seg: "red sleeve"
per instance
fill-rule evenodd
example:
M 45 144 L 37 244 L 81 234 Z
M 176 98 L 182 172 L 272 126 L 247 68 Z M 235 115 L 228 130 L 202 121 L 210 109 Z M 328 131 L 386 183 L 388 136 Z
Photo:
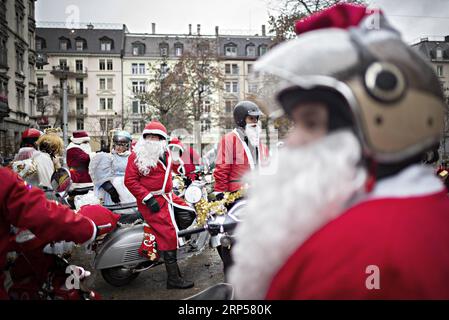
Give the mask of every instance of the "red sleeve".
M 61 205 L 54 201 L 47 200 L 43 191 L 26 183 L 10 170 L 3 167 L 0 171 L 0 180 L 2 183 L 0 187 L 1 211 L 2 215 L 8 223 L 20 228 L 25 228 L 34 233 L 37 237 L 46 242 L 67 240 L 82 244 L 92 238 L 96 231 L 92 221 L 89 219 L 77 214 L 68 207 Z
M 221 140 L 218 146 L 216 165 L 214 172 L 214 176 L 215 182 L 214 191 L 219 192 L 223 192 L 227 191 L 231 169 L 233 161 L 232 156 L 232 139 L 228 139 L 226 134 Z
M 142 203 L 142 200 L 150 193 L 140 182 L 140 174 L 137 166 L 134 161 L 136 156 L 133 152 L 128 159 L 127 166 L 125 172 L 125 178 L 124 182 L 129 191 L 132 193 L 139 203 Z

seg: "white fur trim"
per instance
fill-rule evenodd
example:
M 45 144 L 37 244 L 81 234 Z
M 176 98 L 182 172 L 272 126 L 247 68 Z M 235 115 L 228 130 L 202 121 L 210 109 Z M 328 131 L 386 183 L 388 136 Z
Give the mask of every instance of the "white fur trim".
M 87 246 L 92 243 L 95 239 L 97 235 L 97 228 L 95 224 L 92 220 L 89 221 L 92 223 L 93 227 L 93 232 L 92 236 L 89 240 L 82 244 L 83 246 Z
M 94 184 L 90 182 L 88 183 L 72 183 L 71 186 L 70 190 L 73 190 L 78 188 L 82 188 L 93 187 L 94 185 Z
M 434 173 L 432 168 L 428 166 L 420 164 L 415 165 L 411 165 L 394 176 L 382 179 L 377 183 L 372 191 L 367 198 L 369 200 L 383 198 L 404 198 L 424 196 L 441 192 L 446 189 L 442 182 Z
M 152 195 L 154 194 L 150 193 L 148 195 L 143 198 L 142 202 L 145 206 L 145 202 L 154 196 Z
M 142 134 L 143 137 L 146 134 L 151 134 L 160 135 L 164 137 L 166 139 L 168 139 L 168 135 L 163 131 L 161 130 L 153 130 L 145 129 Z
M 90 141 L 90 137 L 85 137 L 77 138 L 71 137 L 70 139 L 73 143 L 80 144 L 84 142 L 88 142 Z

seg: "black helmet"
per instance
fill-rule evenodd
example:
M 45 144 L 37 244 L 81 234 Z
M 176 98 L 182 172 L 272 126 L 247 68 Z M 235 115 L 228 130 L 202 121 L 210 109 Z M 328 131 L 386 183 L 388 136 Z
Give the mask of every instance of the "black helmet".
M 258 116 L 264 115 L 263 114 L 259 108 L 254 102 L 248 101 L 239 101 L 234 108 L 233 114 L 234 120 L 237 126 L 244 127 L 246 126 L 246 122 L 245 120 L 247 116 L 255 116 L 260 117 Z

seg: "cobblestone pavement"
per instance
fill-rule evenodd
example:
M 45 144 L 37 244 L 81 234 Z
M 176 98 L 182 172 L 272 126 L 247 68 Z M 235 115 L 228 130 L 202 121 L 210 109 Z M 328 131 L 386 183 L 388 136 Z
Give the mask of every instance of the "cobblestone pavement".
M 90 265 L 90 255 L 83 254 L 83 250 L 79 248 L 75 250 L 70 262 L 76 264 L 92 272 L 92 274 L 87 283 L 90 288 L 101 294 L 102 299 L 111 300 L 141 300 L 148 299 L 152 300 L 167 299 L 183 299 L 195 294 L 213 285 L 224 281 L 224 276 L 222 270 L 222 263 L 218 254 L 215 249 L 209 248 L 204 249 L 200 254 L 178 262 L 181 271 L 187 280 L 191 280 L 195 282 L 195 286 L 190 289 L 180 290 L 176 289 L 166 290 L 166 272 L 163 264 L 142 272 L 134 281 L 127 285 L 122 287 L 115 287 L 108 284 L 102 277 L 100 272 L 93 269 Z

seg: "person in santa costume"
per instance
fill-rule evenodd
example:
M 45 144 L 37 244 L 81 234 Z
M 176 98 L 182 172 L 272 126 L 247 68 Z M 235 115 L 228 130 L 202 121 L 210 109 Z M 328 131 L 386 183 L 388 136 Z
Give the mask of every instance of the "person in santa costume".
M 94 158 L 90 162 L 89 169 L 89 173 L 93 181 L 95 188 L 95 193 L 97 197 L 102 198 L 105 205 L 111 205 L 119 203 L 131 203 L 136 201 L 135 197 L 131 194 L 124 184 L 125 171 L 130 153 L 131 155 L 130 149 L 132 138 L 128 132 L 124 131 L 115 131 L 112 138 L 112 149 L 111 153 L 100 152 L 96 154 Z
M 445 104 L 441 87 L 432 67 L 417 53 L 401 40 L 399 33 L 390 26 L 381 12 L 368 12 L 364 6 L 340 4 L 298 22 L 296 26 L 297 38 L 279 45 L 256 62 L 255 68 L 264 84 L 272 93 L 277 103 L 271 105 L 273 114 L 286 114 L 294 124 L 285 148 L 281 149 L 276 174 L 248 177 L 254 187 L 250 189 L 245 217 L 235 231 L 236 243 L 233 251 L 235 263 L 230 272 L 230 282 L 234 285 L 236 296 L 241 299 L 449 299 L 449 200 L 443 184 L 435 175 L 431 167 L 421 164 L 422 154 L 438 146 L 443 126 Z
M 90 138 L 86 131 L 73 131 L 73 135 L 70 139 L 71 141 L 67 147 L 66 159 L 70 170 L 71 176 L 73 182 L 72 189 L 80 188 L 89 187 L 93 186 L 92 180 L 89 174 L 89 166 L 91 158 L 92 152 L 90 145 Z
M 256 170 L 268 157 L 268 153 L 267 149 L 262 143 L 260 138 L 261 134 L 261 127 L 259 123 L 259 117 L 263 114 L 255 102 L 247 101 L 241 101 L 234 106 L 233 117 L 235 122 L 236 128 L 222 137 L 218 145 L 217 156 L 215 163 L 215 168 L 213 174 L 215 182 L 214 187 L 214 193 L 217 200 L 223 199 L 223 193 L 237 191 L 243 187 L 242 177 L 249 171 Z M 232 264 L 232 257 L 229 249 L 218 245 L 216 248 L 222 259 L 225 275 Z
M 178 288 L 184 289 L 193 287 L 194 283 L 183 278 L 177 265 L 178 231 L 178 223 L 181 229 L 186 227 L 192 223 L 196 213 L 181 199 L 172 193 L 172 159 L 167 149 L 167 131 L 164 125 L 156 121 L 152 121 L 146 125 L 142 134 L 129 157 L 125 173 L 125 185 L 136 198 L 139 211 L 154 232 L 158 250 L 162 255 L 168 275 L 167 282 L 167 289 Z M 177 222 L 178 209 L 184 218 Z M 186 216 L 190 218 L 184 220 Z
M 6 257 L 9 247 L 11 226 L 29 230 L 40 240 L 46 243 L 61 241 L 71 241 L 81 244 L 89 244 L 99 235 L 109 232 L 114 229 L 117 223 L 119 216 L 100 206 L 85 206 L 77 213 L 53 200 L 47 200 L 45 193 L 41 190 L 28 184 L 9 168 L 0 168 L 0 211 L 0 299 L 9 299 L 4 285 L 5 279 L 4 270 L 6 263 Z M 110 224 L 110 227 L 98 229 L 98 226 L 104 226 Z
M 195 172 L 199 167 L 200 162 L 200 158 L 198 154 L 192 148 L 187 151 L 182 143 L 177 137 L 173 137 L 170 141 L 168 145 L 169 149 L 170 149 L 173 163 L 172 164 L 172 169 L 174 174 L 184 176 L 188 179 L 188 186 L 192 181 L 196 180 L 198 176 Z
M 21 149 L 19 151 L 11 165 L 12 169 L 21 177 L 30 184 L 42 188 L 51 188 L 51 176 L 55 169 L 55 164 L 56 158 L 62 150 L 63 145 L 61 145 L 62 140 L 58 137 L 52 134 L 44 134 L 39 130 L 31 128 L 24 131 L 22 135 Z
M 237 128 L 222 137 L 218 145 L 216 164 L 214 175 L 215 182 L 214 189 L 217 199 L 221 199 L 223 192 L 233 192 L 239 190 L 243 185 L 241 179 L 247 171 L 256 169 L 268 156 L 266 149 L 262 144 L 261 139 L 261 127 L 259 123 L 259 118 L 262 114 L 259 108 L 254 102 L 248 101 L 241 101 L 234 106 L 233 117 Z

